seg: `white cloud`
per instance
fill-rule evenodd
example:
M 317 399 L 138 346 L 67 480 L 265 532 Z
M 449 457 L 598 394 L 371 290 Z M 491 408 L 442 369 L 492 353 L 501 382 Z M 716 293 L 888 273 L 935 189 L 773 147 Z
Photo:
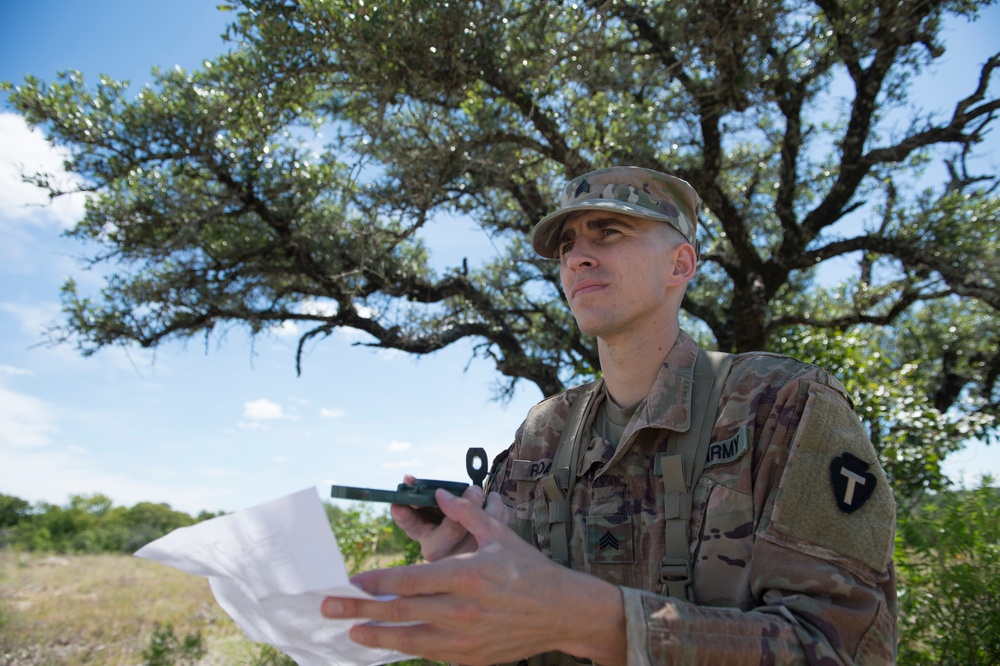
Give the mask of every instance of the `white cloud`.
M 284 417 L 283 410 L 281 405 L 265 398 L 244 402 L 244 410 L 243 414 L 245 418 L 255 421 L 280 419 Z
M 10 377 L 13 376 L 32 376 L 35 374 L 33 370 L 6 365 L 0 365 L 0 376 Z
M 0 387 L 0 446 L 18 449 L 43 447 L 51 443 L 51 437 L 60 431 L 55 424 L 56 419 L 53 409 L 45 402 L 36 398 Z M 5 475 L 9 470 L 4 469 Z
M 318 411 L 322 417 L 329 418 L 340 418 L 345 416 L 345 410 L 338 408 L 322 408 Z
M 408 442 L 397 441 L 393 441 L 389 443 L 388 448 L 389 451 L 394 453 L 404 451 L 412 448 L 412 443 Z
M 292 321 L 283 321 L 281 324 L 270 329 L 270 332 L 278 338 L 295 338 L 299 336 L 300 332 L 298 325 Z
M 336 315 L 338 308 L 336 302 L 328 300 L 320 301 L 310 299 L 303 302 L 300 307 L 300 311 L 304 314 L 308 315 L 323 316 L 332 316 Z
M 64 149 L 51 146 L 39 130 L 29 128 L 20 115 L 0 111 L 0 216 L 12 219 L 22 219 L 34 223 L 55 223 L 67 229 L 82 218 L 84 212 L 85 194 L 74 194 L 62 196 L 50 202 L 46 193 L 34 185 L 23 182 L 22 174 L 48 173 L 60 189 L 71 189 L 81 183 L 79 178 L 64 171 L 63 164 L 69 153 Z

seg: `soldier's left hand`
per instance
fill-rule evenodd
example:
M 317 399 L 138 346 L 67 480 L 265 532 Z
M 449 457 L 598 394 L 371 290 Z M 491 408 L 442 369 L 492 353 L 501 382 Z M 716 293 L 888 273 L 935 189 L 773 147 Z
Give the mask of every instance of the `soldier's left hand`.
M 357 625 L 350 632 L 351 639 L 365 646 L 391 649 L 429 659 L 470 664 L 484 664 L 511 661 L 554 649 L 598 660 L 591 643 L 596 642 L 610 652 L 599 660 L 611 664 L 624 658 L 624 614 L 620 591 L 613 585 L 553 563 L 470 498 L 459 498 L 439 489 L 437 503 L 446 516 L 464 526 L 478 543 L 478 550 L 424 564 L 365 572 L 351 580 L 370 595 L 395 595 L 395 599 L 384 601 L 327 597 L 322 606 L 324 616 L 337 619 L 364 618 L 374 621 Z

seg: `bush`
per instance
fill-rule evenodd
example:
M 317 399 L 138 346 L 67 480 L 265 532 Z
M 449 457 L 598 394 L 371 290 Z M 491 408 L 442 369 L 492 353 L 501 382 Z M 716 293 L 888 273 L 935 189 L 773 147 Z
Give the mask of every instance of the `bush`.
M 899 573 L 900 631 L 899 664 L 938 664 L 946 666 L 984 666 L 1000 663 L 1000 489 L 991 487 L 988 477 L 977 489 L 942 492 L 927 501 L 901 523 L 897 539 L 896 559 Z
M 193 665 L 205 656 L 204 642 L 200 631 L 180 639 L 175 634 L 171 624 L 156 626 L 147 649 L 143 651 L 144 666 L 173 666 L 177 664 Z
M 392 533 L 393 525 L 390 517 L 385 514 L 375 515 L 370 507 L 344 509 L 328 504 L 325 508 L 334 534 L 344 559 L 349 574 L 354 574 L 362 570 L 364 566 L 370 564 L 370 559 L 378 552 L 385 552 L 384 543 Z
M 12 527 L 16 525 L 25 517 L 30 514 L 30 504 L 22 499 L 0 493 L 0 529 Z

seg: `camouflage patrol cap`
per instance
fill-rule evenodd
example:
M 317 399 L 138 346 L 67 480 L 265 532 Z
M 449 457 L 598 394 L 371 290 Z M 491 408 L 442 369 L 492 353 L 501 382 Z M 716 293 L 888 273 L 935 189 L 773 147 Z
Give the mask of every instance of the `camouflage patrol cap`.
M 556 258 L 559 234 L 563 223 L 573 213 L 588 210 L 603 210 L 624 215 L 645 218 L 665 222 L 677 229 L 696 250 L 697 210 L 701 199 L 689 183 L 673 176 L 641 167 L 620 166 L 592 171 L 572 179 L 562 192 L 559 209 L 540 220 L 532 231 L 532 246 L 538 254 L 547 258 Z

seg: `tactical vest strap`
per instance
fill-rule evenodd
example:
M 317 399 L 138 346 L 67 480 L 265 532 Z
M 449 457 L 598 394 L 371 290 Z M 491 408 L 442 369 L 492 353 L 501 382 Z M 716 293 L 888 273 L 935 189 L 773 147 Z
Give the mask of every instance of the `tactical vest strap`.
M 695 365 L 690 429 L 683 433 L 671 433 L 667 446 L 667 454 L 661 457 L 662 482 L 664 487 L 665 555 L 661 562 L 661 582 L 669 596 L 691 601 L 692 564 L 690 560 L 689 531 L 694 488 L 703 471 L 724 384 L 735 356 L 731 354 L 699 350 Z
M 575 484 L 578 453 L 585 436 L 583 431 L 593 404 L 603 385 L 602 378 L 583 387 L 570 409 L 552 465 L 551 473 L 541 479 L 540 483 L 549 501 L 550 545 L 553 560 L 565 566 L 570 564 L 569 549 L 570 535 L 572 527 L 572 511 L 570 499 L 570 491 Z

